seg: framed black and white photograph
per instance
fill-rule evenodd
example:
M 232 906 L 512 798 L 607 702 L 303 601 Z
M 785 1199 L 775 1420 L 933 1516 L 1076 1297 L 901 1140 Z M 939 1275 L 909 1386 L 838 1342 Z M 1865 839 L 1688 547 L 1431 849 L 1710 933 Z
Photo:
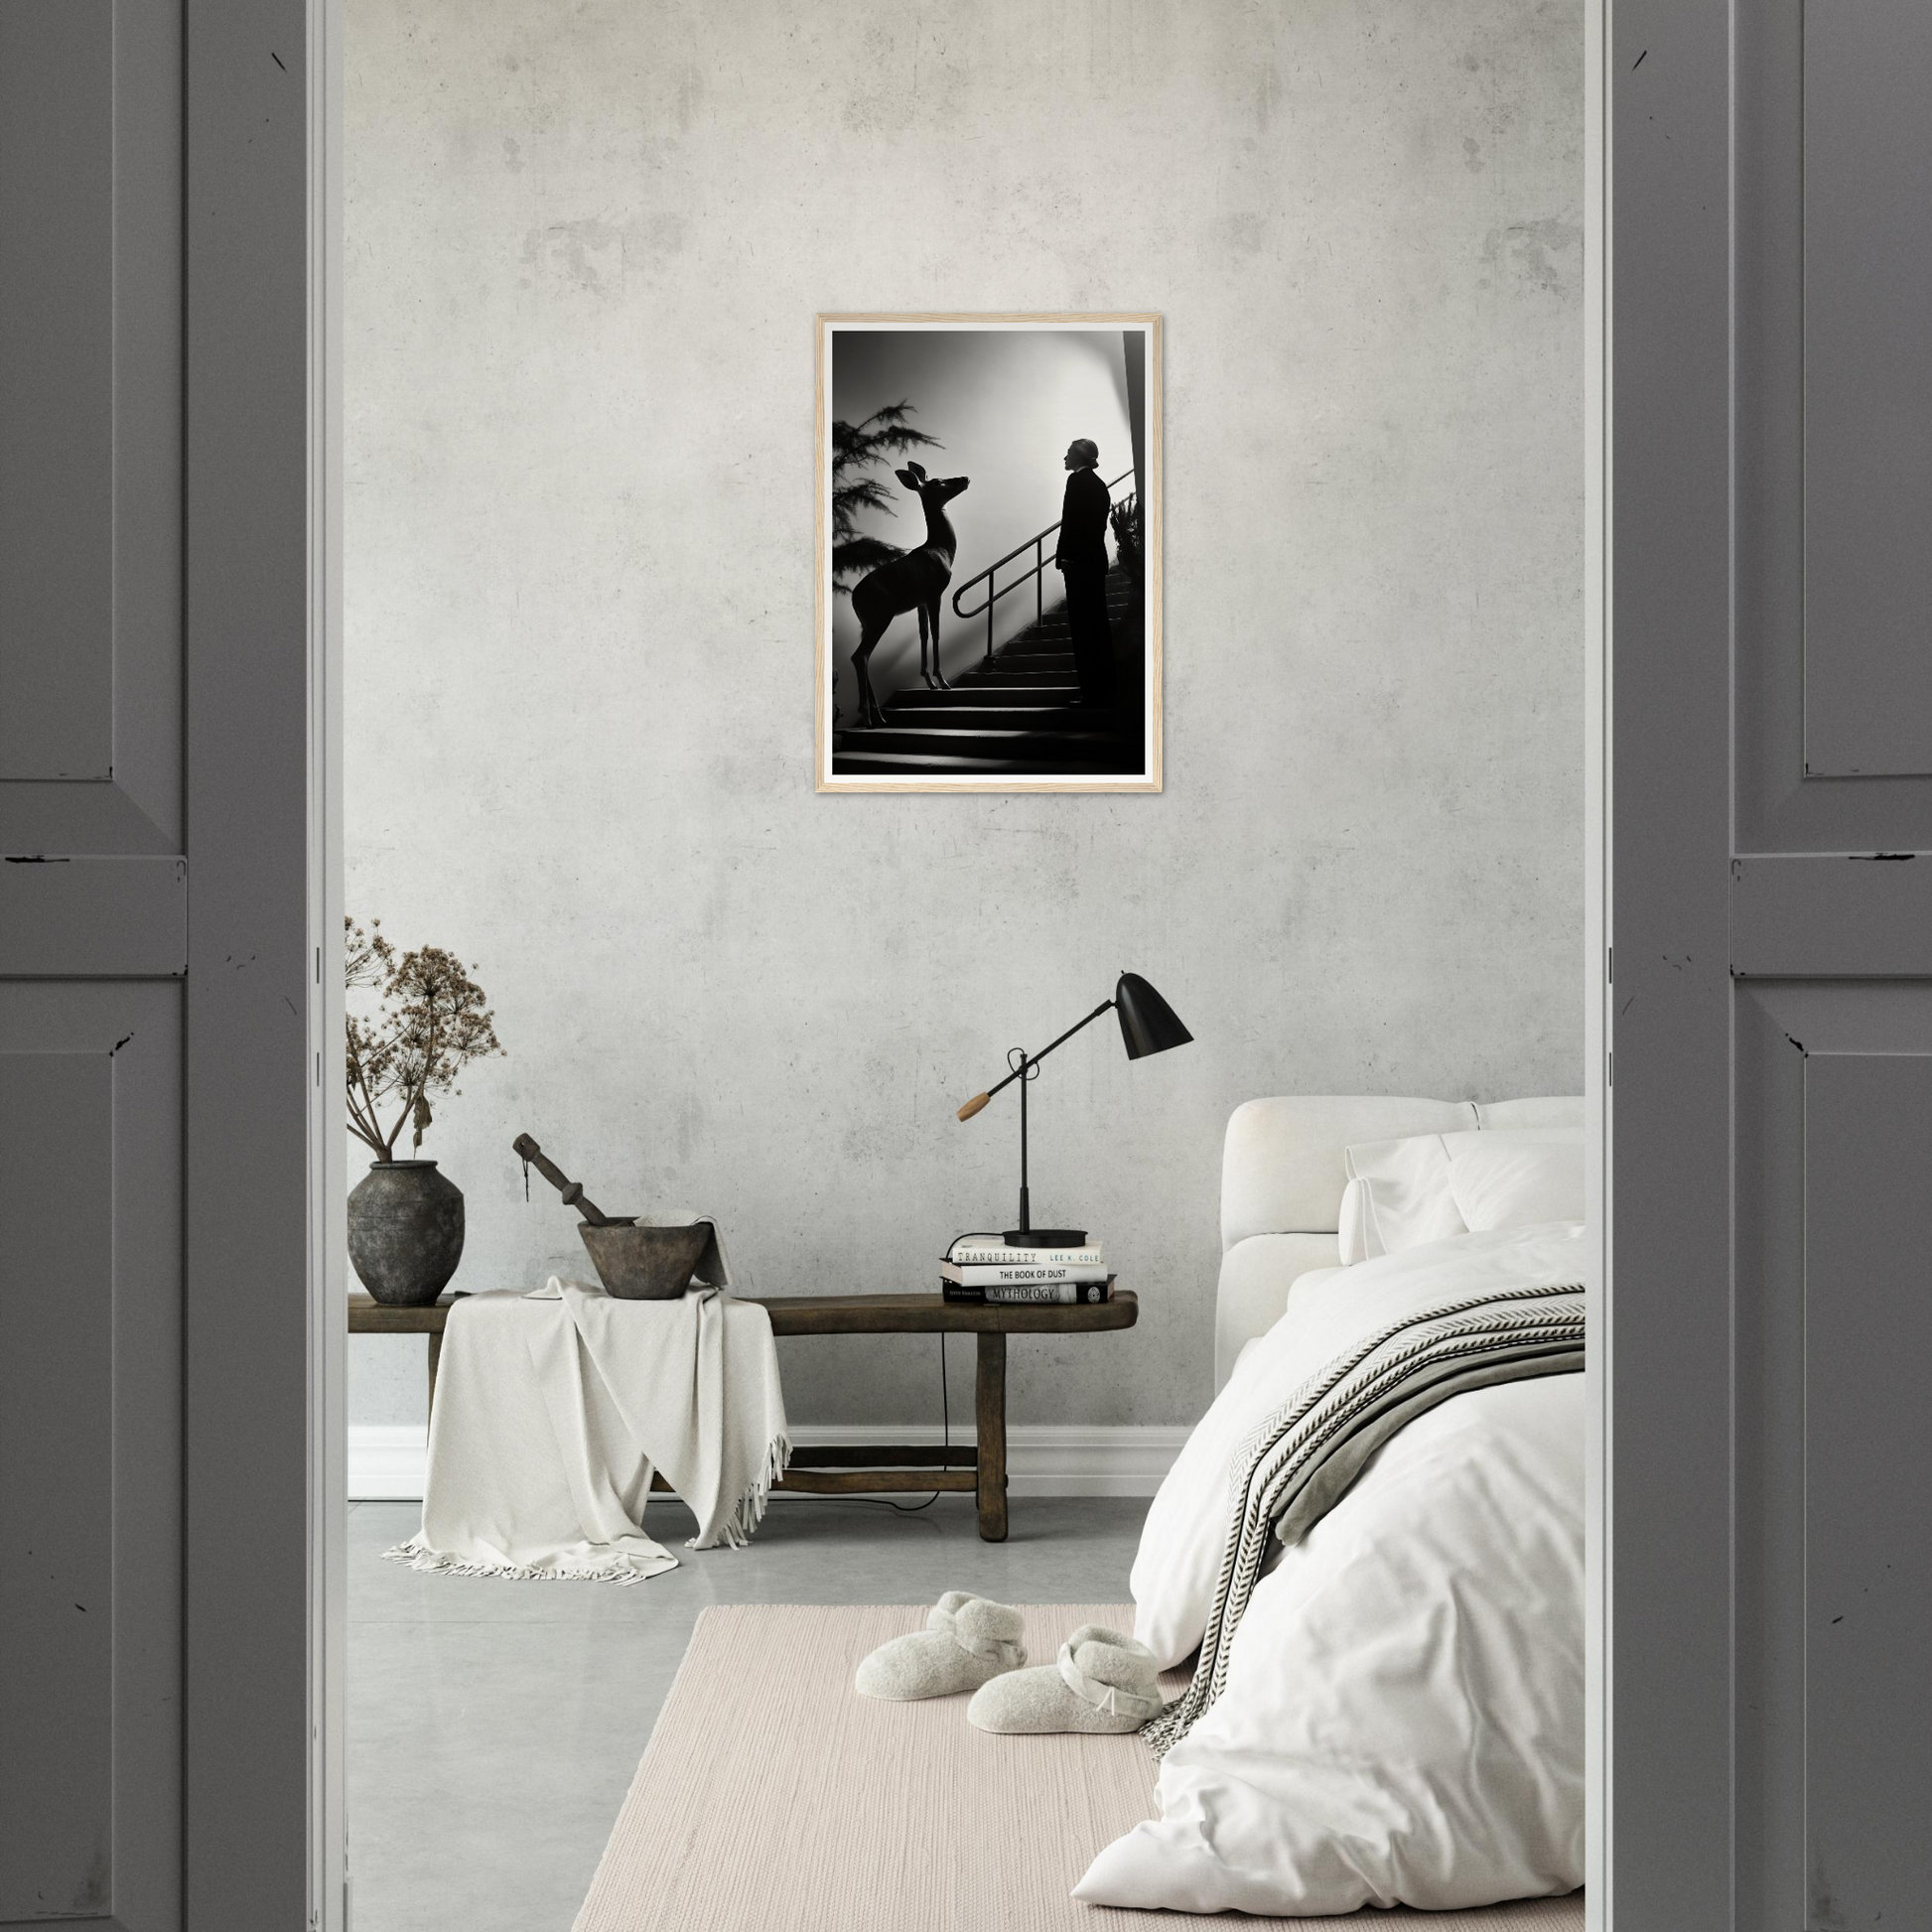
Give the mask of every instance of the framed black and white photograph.
M 1161 318 L 1153 315 L 820 315 L 816 335 L 816 788 L 821 791 L 969 790 L 1158 791 L 1161 787 Z

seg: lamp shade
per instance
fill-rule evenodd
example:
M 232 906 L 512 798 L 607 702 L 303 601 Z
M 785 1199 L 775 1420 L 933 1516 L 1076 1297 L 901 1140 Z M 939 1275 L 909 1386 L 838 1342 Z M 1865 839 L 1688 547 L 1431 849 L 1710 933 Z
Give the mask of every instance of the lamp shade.
M 1161 1052 L 1192 1040 L 1192 1035 L 1159 992 L 1141 976 L 1123 971 L 1119 978 L 1114 996 L 1125 1050 L 1131 1059 Z

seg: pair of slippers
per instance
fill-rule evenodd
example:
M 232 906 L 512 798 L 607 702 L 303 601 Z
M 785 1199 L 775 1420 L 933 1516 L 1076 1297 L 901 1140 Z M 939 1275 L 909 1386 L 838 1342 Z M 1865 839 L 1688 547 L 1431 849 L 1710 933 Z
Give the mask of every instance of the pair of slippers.
M 979 1729 L 1000 1733 L 1093 1732 L 1118 1733 L 1135 1730 L 1163 1709 L 1157 1664 L 1151 1649 L 1121 1632 L 1097 1625 L 1080 1625 L 1061 1646 L 1055 1663 L 1028 1668 L 1022 1611 L 963 1590 L 947 1591 L 928 1615 L 926 1629 L 895 1638 L 870 1654 L 859 1666 L 854 1685 L 861 1695 L 888 1701 L 914 1701 L 973 1692 L 966 1717 Z

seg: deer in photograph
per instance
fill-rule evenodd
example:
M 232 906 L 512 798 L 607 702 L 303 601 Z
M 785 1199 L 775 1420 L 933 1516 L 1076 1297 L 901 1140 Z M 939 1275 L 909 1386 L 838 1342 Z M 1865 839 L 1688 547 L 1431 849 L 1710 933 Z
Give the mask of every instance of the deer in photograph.
M 958 542 L 943 505 L 968 488 L 968 478 L 928 479 L 922 465 L 911 463 L 895 474 L 904 487 L 919 498 L 927 518 L 925 543 L 874 569 L 851 590 L 852 609 L 861 625 L 861 639 L 851 656 L 858 684 L 860 728 L 883 727 L 886 721 L 871 684 L 868 665 L 875 647 L 897 615 L 910 611 L 917 613 L 920 637 L 920 675 L 928 689 L 948 689 L 939 662 L 939 614 L 941 597 L 949 584 Z

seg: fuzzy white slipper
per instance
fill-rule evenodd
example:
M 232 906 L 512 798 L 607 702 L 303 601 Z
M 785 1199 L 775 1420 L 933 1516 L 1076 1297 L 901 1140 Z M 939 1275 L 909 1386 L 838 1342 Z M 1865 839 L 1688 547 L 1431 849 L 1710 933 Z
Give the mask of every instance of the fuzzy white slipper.
M 1025 1621 L 1020 1610 L 964 1591 L 946 1591 L 928 1615 L 926 1629 L 890 1640 L 861 1661 L 854 1686 L 864 1696 L 891 1701 L 912 1701 L 976 1690 L 997 1676 L 1025 1665 L 1027 1653 L 1021 1637 Z
M 1090 1624 L 1078 1627 L 1061 1647 L 1055 1664 L 1009 1672 L 986 1683 L 974 1696 L 966 1713 L 971 1724 L 984 1730 L 1003 1733 L 1083 1732 L 1124 1732 L 1134 1730 L 1163 1709 L 1156 1656 L 1147 1646 L 1118 1631 Z

